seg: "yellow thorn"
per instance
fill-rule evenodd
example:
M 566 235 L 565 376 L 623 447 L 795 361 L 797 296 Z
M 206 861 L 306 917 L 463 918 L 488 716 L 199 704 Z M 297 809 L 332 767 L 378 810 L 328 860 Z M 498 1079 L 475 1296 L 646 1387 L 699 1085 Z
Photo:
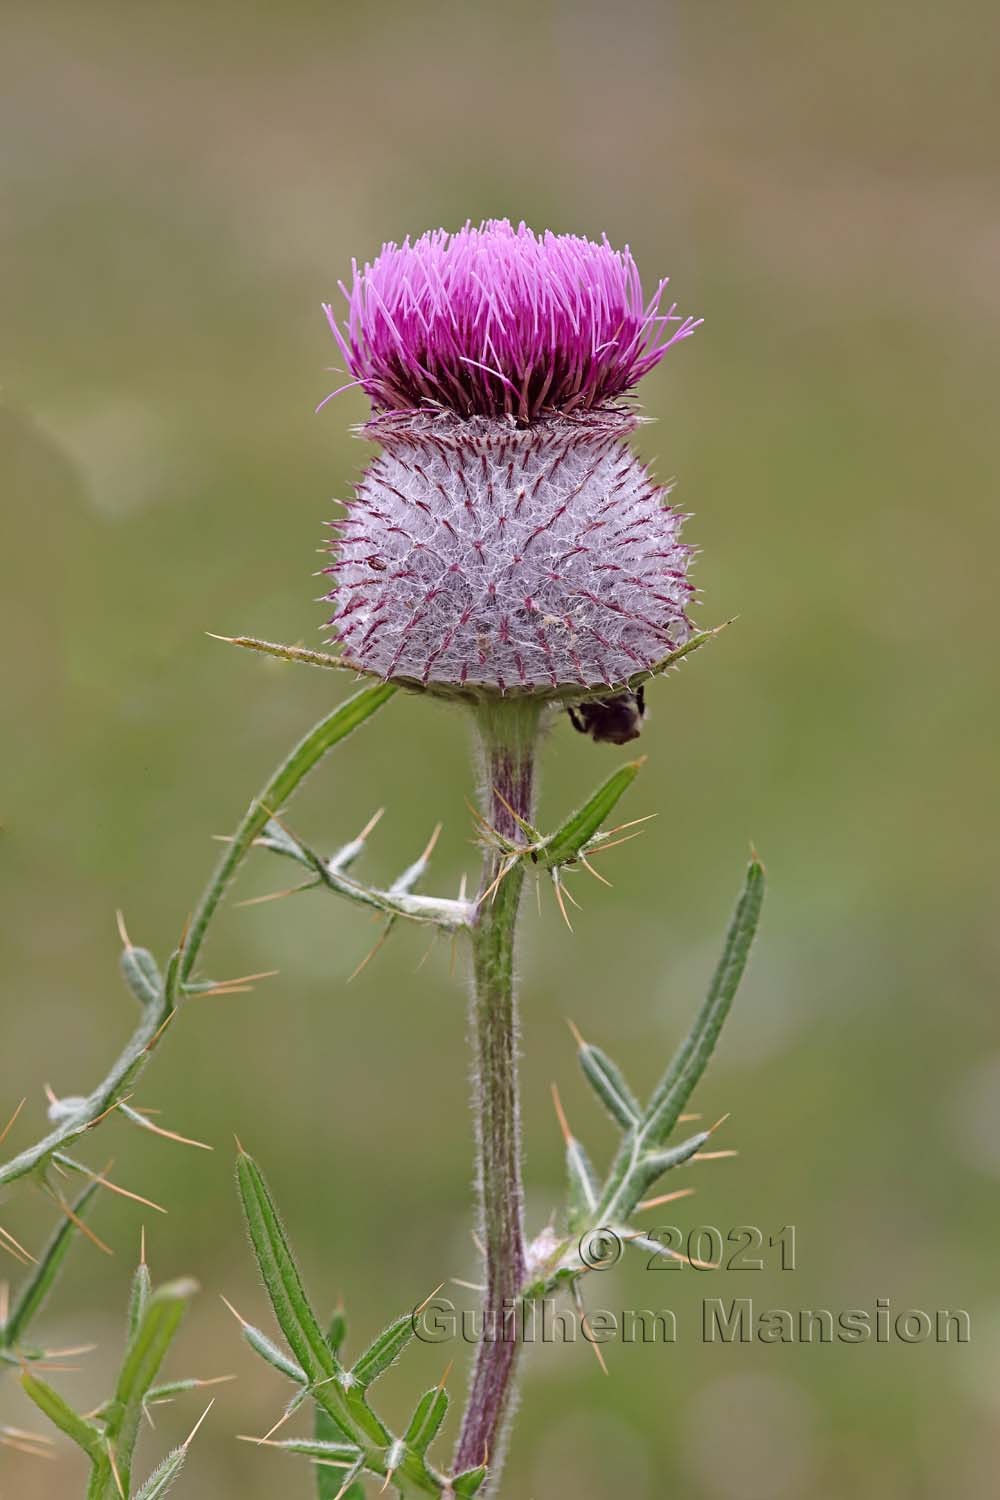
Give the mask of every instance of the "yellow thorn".
M 710 1127 L 706 1133 L 710 1136 L 723 1124 L 731 1117 L 731 1112 L 728 1112 L 721 1117 Z
M 558 905 L 566 925 L 571 933 L 573 930 L 572 925 L 569 919 L 564 902 L 557 870 L 552 871 L 553 884 Z
M 295 886 L 268 893 L 251 898 L 244 899 L 233 904 L 238 908 L 246 908 L 276 900 L 285 898 L 291 895 L 313 888 L 317 882 L 311 880 Z
M 678 1116 L 678 1123 L 686 1123 L 700 1120 L 703 1116 L 699 1113 L 684 1113 Z
M 357 841 L 362 842 L 367 839 L 385 814 L 385 808 L 381 807 L 375 812 L 361 831 L 357 836 Z
M 156 1202 L 124 1188 L 112 1182 L 101 1174 L 95 1173 L 84 1167 L 85 1174 L 93 1181 L 113 1192 L 123 1197 L 130 1199 L 166 1215 L 167 1210 Z
M 564 1018 L 578 1048 L 581 1050 L 587 1045 L 578 1028 L 570 1018 Z
M 582 905 L 576 900 L 568 885 L 565 888 L 565 896 L 577 910 L 583 910 Z
M 22 1098 L 12 1115 L 3 1129 L 0 1133 L 0 1145 L 2 1145 L 24 1106 L 27 1098 Z
M 573 1139 L 562 1104 L 557 1084 L 552 1081 L 551 1090 L 553 1102 L 560 1128 L 566 1145 L 570 1145 Z
M 181 1446 L 186 1450 L 193 1440 L 212 1407 L 214 1404 L 214 1397 L 208 1405 Z M 216 1383 L 206 1381 L 198 1384 L 207 1384 Z M 227 1379 L 232 1377 L 222 1377 Z
M 44 1352 L 43 1357 L 47 1360 L 77 1357 L 93 1352 L 99 1347 L 96 1343 L 90 1343 L 59 1349 Z
M 413 1316 L 416 1317 L 420 1315 L 434 1298 L 442 1289 L 445 1284 L 443 1281 L 436 1287 L 420 1305 L 415 1310 Z
M 244 1328 L 250 1327 L 249 1323 L 241 1316 L 235 1308 L 224 1295 L 220 1294 L 221 1299 L 228 1310 L 240 1324 Z
M 714 1160 L 739 1156 L 739 1151 L 734 1149 L 729 1149 L 710 1152 L 698 1152 L 688 1160 L 691 1162 Z
M 234 1132 L 234 1140 L 239 1154 L 242 1156 L 248 1155 L 238 1136 Z
M 145 1119 L 145 1128 L 161 1137 L 180 1143 L 207 1150 L 215 1150 L 212 1146 L 192 1138 L 188 1138 L 176 1132 L 171 1131 L 147 1119 Z
M 97 1236 L 84 1221 L 79 1218 L 54 1189 L 48 1188 L 48 1192 L 68 1219 L 89 1239 L 103 1252 L 110 1256 L 114 1254 L 113 1250 L 101 1240 Z
M 582 866 L 597 880 L 606 887 L 613 888 L 613 883 L 597 871 L 589 862 L 584 854 L 578 853 L 577 857 Z
M 161 1037 L 164 1031 L 174 1018 L 176 1011 L 171 1011 L 166 1017 L 145 1047 L 144 1052 L 149 1053 L 154 1049 Z M 98 1119 L 103 1118 L 103 1116 L 99 1116 Z M 111 1108 L 117 1107 L 114 1104 Z M 93 1123 L 97 1123 L 96 1119 Z
M 450 1361 L 445 1370 L 438 1384 L 438 1390 L 444 1390 L 448 1378 L 453 1367 L 454 1361 Z
M 393 924 L 390 920 L 373 946 L 348 977 L 347 983 L 353 982 L 363 971 L 380 950 L 388 938 Z
M 119 908 L 116 912 L 116 922 L 117 928 L 123 947 L 128 950 L 133 948 L 125 923 L 123 912 Z
M 0 1225 L 0 1234 L 5 1242 L 4 1248 L 8 1248 L 9 1253 L 13 1255 L 15 1259 L 19 1259 L 24 1263 L 38 1264 L 36 1258 L 4 1227 Z M 9 1246 L 13 1246 L 13 1251 L 9 1250 Z
M 384 1482 L 380 1489 L 379 1493 L 384 1493 L 391 1482 L 394 1471 L 393 1469 L 389 1469 L 386 1474 Z
M 36 1443 L 43 1446 L 54 1446 L 54 1440 L 48 1435 L 22 1429 L 16 1426 L 4 1425 L 1 1430 L 7 1435 L 13 1436 L 29 1442 Z
M 653 1209 L 694 1194 L 697 1189 L 689 1188 L 684 1188 L 640 1202 L 635 1210 L 643 1212 Z
M 115 1455 L 109 1442 L 106 1446 L 109 1462 L 118 1492 L 122 1500 L 126 1500 L 125 1494 L 121 1479 L 116 1462 Z
M 428 843 L 420 857 L 419 862 L 423 862 L 428 860 L 432 854 L 441 834 L 444 825 L 440 822 L 435 826 Z
M 348 1476 L 334 1500 L 342 1500 L 353 1482 L 353 1476 Z
M 276 1431 L 280 1429 L 290 1418 L 293 1414 L 293 1410 L 287 1410 L 264 1436 L 256 1441 L 261 1445 L 266 1444 Z

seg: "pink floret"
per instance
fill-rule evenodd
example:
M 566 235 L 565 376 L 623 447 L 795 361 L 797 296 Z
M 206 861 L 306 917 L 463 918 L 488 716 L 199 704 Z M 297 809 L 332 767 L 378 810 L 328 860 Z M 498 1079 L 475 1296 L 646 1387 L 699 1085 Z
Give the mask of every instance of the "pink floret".
M 387 244 L 373 262 L 355 270 L 350 289 L 341 285 L 349 307 L 342 326 L 331 306 L 324 308 L 353 380 L 367 393 L 376 411 L 444 408 L 461 416 L 509 416 L 526 425 L 545 413 L 585 411 L 601 407 L 626 393 L 661 360 L 669 346 L 689 336 L 702 320 L 682 317 L 665 300 L 666 279 L 646 301 L 632 253 L 578 236 L 542 233 L 498 219 L 453 234 L 438 229 L 401 245 Z

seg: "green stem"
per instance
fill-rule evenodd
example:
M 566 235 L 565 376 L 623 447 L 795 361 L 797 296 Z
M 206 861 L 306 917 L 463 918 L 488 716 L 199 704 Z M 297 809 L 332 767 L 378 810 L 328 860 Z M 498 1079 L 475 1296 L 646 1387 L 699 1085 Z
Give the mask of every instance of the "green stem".
M 483 1328 L 455 1459 L 458 1472 L 479 1465 L 489 1456 L 494 1483 L 519 1348 L 516 1339 L 518 1306 L 525 1279 L 525 1261 L 517 1059 L 517 1016 L 514 975 L 515 934 L 524 878 L 523 862 L 518 860 L 496 885 L 505 861 L 502 851 L 487 847 L 480 890 L 482 900 L 473 932 L 473 989 L 471 1027 L 476 1060 L 475 1097 L 479 1186 L 486 1267 Z M 504 840 L 523 842 L 523 834 L 514 815 L 532 821 L 534 766 L 541 708 L 531 701 L 506 700 L 479 707 L 475 712 L 482 750 L 484 815 Z

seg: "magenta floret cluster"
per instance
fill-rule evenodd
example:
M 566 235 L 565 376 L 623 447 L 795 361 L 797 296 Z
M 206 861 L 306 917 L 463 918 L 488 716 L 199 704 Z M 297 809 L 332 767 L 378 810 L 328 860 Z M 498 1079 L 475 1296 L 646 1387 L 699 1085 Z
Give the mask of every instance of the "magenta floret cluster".
M 374 261 L 353 269 L 352 287 L 341 286 L 349 306 L 343 328 L 332 306 L 324 308 L 353 380 L 367 393 L 376 411 L 442 407 L 461 415 L 509 415 L 526 424 L 545 412 L 590 410 L 622 396 L 662 359 L 669 346 L 691 335 L 700 320 L 682 317 L 665 301 L 666 279 L 646 300 L 631 252 L 573 235 L 537 234 L 525 226 L 498 219 L 450 233 L 440 229 L 399 245 L 388 243 Z
M 334 527 L 330 627 L 346 658 L 364 671 L 441 690 L 559 694 L 618 686 L 657 667 L 689 635 L 693 587 L 687 576 L 691 550 L 679 539 L 684 516 L 673 509 L 628 442 L 638 419 L 617 400 L 698 324 L 664 305 L 664 281 L 646 301 L 632 256 L 608 244 L 493 221 L 452 234 L 439 231 L 384 249 L 374 262 L 355 272 L 345 328 L 325 309 L 352 374 L 376 409 L 364 433 L 382 446 Z

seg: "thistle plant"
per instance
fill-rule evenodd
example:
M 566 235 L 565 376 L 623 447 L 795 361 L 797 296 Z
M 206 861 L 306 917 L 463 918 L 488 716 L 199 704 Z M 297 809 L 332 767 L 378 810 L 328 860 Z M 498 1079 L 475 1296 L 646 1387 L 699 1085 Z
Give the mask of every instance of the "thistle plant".
M 141 1024 L 104 1082 L 88 1095 L 57 1102 L 52 1131 L 0 1170 L 0 1185 L 27 1177 L 49 1189 L 75 1140 L 114 1114 L 152 1129 L 133 1097 L 151 1052 L 192 995 L 233 993 L 262 976 L 219 982 L 200 973 L 201 948 L 227 887 L 252 849 L 296 867 L 298 877 L 276 895 L 320 887 L 382 916 L 386 933 L 403 920 L 452 935 L 468 952 L 483 1326 L 451 1460 L 429 1460 L 450 1404 L 443 1384 L 421 1395 L 405 1430 L 394 1432 L 376 1411 L 370 1390 L 415 1335 L 415 1314 L 406 1309 L 349 1361 L 342 1310 L 327 1324 L 307 1295 L 270 1190 L 255 1160 L 240 1148 L 236 1181 L 253 1248 L 285 1347 L 236 1313 L 250 1346 L 294 1387 L 284 1415 L 263 1440 L 313 1460 L 321 1500 L 360 1500 L 366 1474 L 403 1496 L 497 1494 L 520 1352 L 518 1313 L 538 1298 L 564 1292 L 582 1307 L 593 1244 L 603 1235 L 673 1254 L 644 1235 L 641 1215 L 665 1199 L 649 1196 L 665 1173 L 707 1155 L 712 1126 L 675 1143 L 672 1137 L 714 1048 L 745 967 L 763 899 L 763 868 L 753 855 L 716 971 L 689 1033 L 644 1104 L 606 1051 L 576 1035 L 580 1066 L 622 1138 L 605 1173 L 596 1171 L 555 1098 L 566 1147 L 568 1197 L 561 1221 L 531 1236 L 525 1223 L 518 1076 L 517 929 L 526 880 L 550 884 L 566 924 L 579 871 L 601 881 L 600 856 L 637 833 L 635 821 L 608 825 L 643 761 L 619 763 L 584 803 L 547 833 L 536 809 L 536 764 L 544 733 L 582 731 L 598 743 L 625 744 L 642 730 L 646 688 L 719 633 L 692 625 L 691 549 L 680 537 L 684 520 L 629 444 L 641 418 L 630 401 L 636 382 L 699 326 L 667 300 L 665 280 L 646 298 L 631 253 L 587 240 L 493 222 L 387 246 L 343 287 L 344 306 L 324 309 L 352 385 L 365 391 L 373 410 L 360 434 L 381 449 L 330 527 L 328 652 L 245 637 L 222 637 L 254 651 L 359 676 L 365 685 L 304 737 L 248 808 L 165 967 L 125 938 L 124 975 L 141 1008 Z M 397 696 L 436 696 L 472 723 L 481 788 L 474 824 L 483 859 L 477 890 L 444 897 L 424 890 L 435 839 L 396 878 L 374 884 L 356 874 L 376 818 L 332 852 L 317 850 L 291 822 L 286 807 L 299 784 L 325 754 Z M 308 1403 L 316 1415 L 311 1437 L 273 1437 L 283 1421 Z

